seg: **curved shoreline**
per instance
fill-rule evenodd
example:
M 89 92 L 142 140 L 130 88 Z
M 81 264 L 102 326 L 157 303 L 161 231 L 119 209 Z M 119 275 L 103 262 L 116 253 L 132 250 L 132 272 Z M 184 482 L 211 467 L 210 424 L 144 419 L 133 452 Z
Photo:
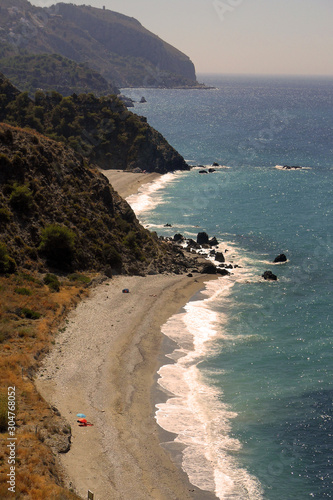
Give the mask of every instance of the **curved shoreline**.
M 204 282 L 215 277 L 198 275 L 193 277 L 170 275 L 145 276 L 118 276 L 98 286 L 68 317 L 66 330 L 58 334 L 55 347 L 45 360 L 36 382 L 38 390 L 47 401 L 58 408 L 62 415 L 72 425 L 72 447 L 68 453 L 59 457 L 67 479 L 67 486 L 72 488 L 85 499 L 88 489 L 93 491 L 97 500 L 118 500 L 180 499 L 217 499 L 213 494 L 198 489 L 189 483 L 187 476 L 172 460 L 168 452 L 160 446 L 161 431 L 155 420 L 151 394 L 157 370 L 162 341 L 161 328 L 168 318 L 180 310 L 196 292 L 204 287 Z M 83 412 L 94 425 L 90 427 L 79 427 L 76 421 L 78 412 Z M 121 294 L 123 288 L 130 288 L 130 294 Z

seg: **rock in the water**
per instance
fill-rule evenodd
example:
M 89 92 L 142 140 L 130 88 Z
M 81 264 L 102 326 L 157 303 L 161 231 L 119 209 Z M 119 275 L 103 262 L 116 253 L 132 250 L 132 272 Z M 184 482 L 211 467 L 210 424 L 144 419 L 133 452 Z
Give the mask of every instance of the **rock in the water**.
M 208 264 L 204 264 L 201 271 L 202 274 L 215 274 L 217 273 L 217 269 L 215 265 L 212 263 L 206 263 Z
M 273 262 L 276 263 L 282 262 L 286 262 L 287 260 L 287 258 L 285 254 L 281 254 L 279 255 L 275 258 Z
M 171 227 L 173 226 L 169 223 L 165 224 L 164 223 L 164 227 Z
M 222 252 L 217 252 L 215 256 L 215 260 L 219 261 L 217 262 L 223 262 L 221 263 L 225 262 L 225 258 Z
M 209 168 L 208 171 L 210 173 L 214 173 L 216 170 L 213 168 Z
M 215 236 L 209 240 L 209 245 L 212 246 L 217 246 L 219 244 L 218 241 Z
M 209 238 L 207 233 L 205 232 L 199 232 L 197 236 L 197 243 L 201 245 L 210 243 L 209 242 Z
M 184 240 L 184 236 L 179 233 L 178 233 L 176 234 L 175 234 L 173 239 L 174 239 L 175 242 L 179 242 Z
M 214 167 L 218 167 L 220 165 L 216 162 L 215 162 L 211 165 Z
M 225 269 L 222 269 L 218 268 L 217 271 L 217 273 L 221 275 L 221 276 L 225 276 L 230 275 L 230 272 Z
M 142 96 L 139 102 L 142 103 L 146 103 L 147 102 L 144 96 Z
M 199 170 L 199 174 L 207 174 L 209 173 L 205 170 Z
M 271 280 L 275 281 L 277 280 L 277 276 L 275 275 L 270 271 L 265 271 L 263 275 L 261 276 L 266 280 Z

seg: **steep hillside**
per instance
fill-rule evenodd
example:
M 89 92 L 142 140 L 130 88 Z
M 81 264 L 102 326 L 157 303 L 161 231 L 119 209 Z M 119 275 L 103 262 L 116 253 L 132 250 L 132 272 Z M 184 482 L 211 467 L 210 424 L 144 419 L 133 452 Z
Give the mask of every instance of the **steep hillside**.
M 53 139 L 67 143 L 74 149 L 85 156 L 92 162 L 104 169 L 112 168 L 114 169 L 131 170 L 135 168 L 162 173 L 175 170 L 188 170 L 189 167 L 184 160 L 167 142 L 162 135 L 148 125 L 145 118 L 139 117 L 127 110 L 124 104 L 115 96 L 110 96 L 97 98 L 92 94 L 74 95 L 70 97 L 62 97 L 58 92 L 52 92 L 47 95 L 42 92 L 37 92 L 33 101 L 29 98 L 27 93 L 21 93 L 11 85 L 9 81 L 0 74 L 0 120 L 19 127 L 31 127 Z
M 137 20 L 105 9 L 98 9 L 83 5 L 79 6 L 61 3 L 48 8 L 33 7 L 27 0 L 2 0 L 0 15 L 0 44 L 9 44 L 19 51 L 24 49 L 33 54 L 44 53 L 56 53 L 80 63 L 87 63 L 109 81 L 119 86 L 154 86 L 158 87 L 197 86 L 195 68 L 189 57 L 144 28 Z
M 0 58 L 0 70 L 8 78 L 22 91 L 28 91 L 30 95 L 35 93 L 37 89 L 44 91 L 54 90 L 65 96 L 71 95 L 74 93 L 84 93 L 91 92 L 97 95 L 105 95 L 118 93 L 118 89 L 112 86 L 97 72 L 91 69 L 86 65 L 82 63 L 80 64 L 56 54 L 41 54 L 35 55 L 21 53 L 23 54 L 4 57 Z M 12 52 L 8 50 L 7 53 Z
M 161 242 L 139 224 L 132 209 L 112 188 L 105 177 L 87 164 L 84 159 L 68 148 L 39 134 L 0 124 L 0 272 L 14 272 L 17 266 L 21 268 L 45 270 L 53 267 L 67 271 L 90 269 L 98 270 L 109 269 L 123 273 L 140 274 L 150 271 L 162 271 L 175 268 L 187 268 L 186 263 L 179 259 L 171 246 Z

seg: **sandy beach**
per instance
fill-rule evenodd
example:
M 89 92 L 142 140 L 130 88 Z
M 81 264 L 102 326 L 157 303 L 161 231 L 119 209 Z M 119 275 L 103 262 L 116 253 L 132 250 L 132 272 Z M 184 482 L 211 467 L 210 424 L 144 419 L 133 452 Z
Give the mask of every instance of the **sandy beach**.
M 59 456 L 67 481 L 67 486 L 72 488 L 83 498 L 87 498 L 87 491 L 91 490 L 95 495 L 94 500 L 161 500 L 212 499 L 217 498 L 210 493 L 199 490 L 190 484 L 185 473 L 173 463 L 169 454 L 160 444 L 161 434 L 154 418 L 154 406 L 152 402 L 152 390 L 161 352 L 162 335 L 160 329 L 169 317 L 179 311 L 197 291 L 203 288 L 203 283 L 212 277 L 198 275 L 193 277 L 170 275 L 145 276 L 117 276 L 107 280 L 92 291 L 90 297 L 82 301 L 76 309 L 69 314 L 65 330 L 58 334 L 55 345 L 46 359 L 36 381 L 38 390 L 50 404 L 56 406 L 72 428 L 72 446 L 68 453 Z M 144 181 L 132 177 L 142 175 L 114 172 L 111 173 L 118 179 L 115 188 L 119 193 L 128 196 Z M 76 414 L 83 412 L 94 426 L 79 427 Z M 150 174 L 143 174 L 145 181 L 151 181 Z M 130 294 L 122 293 L 123 288 L 129 288 Z M 132 191 L 126 183 L 126 177 L 132 186 Z M 165 432 L 164 439 L 169 439 Z
M 119 170 L 102 170 L 101 172 L 106 176 L 113 187 L 123 198 L 126 198 L 132 194 L 136 193 L 142 184 L 150 183 L 154 181 L 161 176 L 161 174 L 155 173 L 138 173 L 126 172 Z

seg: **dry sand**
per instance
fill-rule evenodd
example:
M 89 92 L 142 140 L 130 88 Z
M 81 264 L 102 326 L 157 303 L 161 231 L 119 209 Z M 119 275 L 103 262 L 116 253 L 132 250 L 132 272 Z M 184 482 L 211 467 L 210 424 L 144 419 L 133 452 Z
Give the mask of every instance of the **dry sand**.
M 126 198 L 132 194 L 136 193 L 141 185 L 152 182 L 161 176 L 161 174 L 155 173 L 138 173 L 126 172 L 119 170 L 102 170 L 101 172 L 106 176 L 111 184 L 118 193 L 124 198 Z
M 161 327 L 169 317 L 179 311 L 197 291 L 203 288 L 203 282 L 213 277 L 203 276 L 192 277 L 169 275 L 142 277 L 116 276 L 100 285 L 68 315 L 66 330 L 58 334 L 55 346 L 47 357 L 36 381 L 38 390 L 50 404 L 56 406 L 72 427 L 72 445 L 69 452 L 60 456 L 60 461 L 65 473 L 68 487 L 72 487 L 83 498 L 87 498 L 87 491 L 92 490 L 95 500 L 162 500 L 215 499 L 214 495 L 197 489 L 191 485 L 183 471 L 173 463 L 168 453 L 159 443 L 160 432 L 155 420 L 152 393 L 162 341 Z M 94 426 L 78 427 L 76 413 L 84 413 Z M 122 181 L 118 172 L 118 189 L 123 195 L 128 187 L 119 188 Z M 121 293 L 123 288 L 129 288 L 130 294 Z M 127 176 L 132 174 L 122 173 L 123 179 Z M 150 180 L 146 173 L 144 180 Z

